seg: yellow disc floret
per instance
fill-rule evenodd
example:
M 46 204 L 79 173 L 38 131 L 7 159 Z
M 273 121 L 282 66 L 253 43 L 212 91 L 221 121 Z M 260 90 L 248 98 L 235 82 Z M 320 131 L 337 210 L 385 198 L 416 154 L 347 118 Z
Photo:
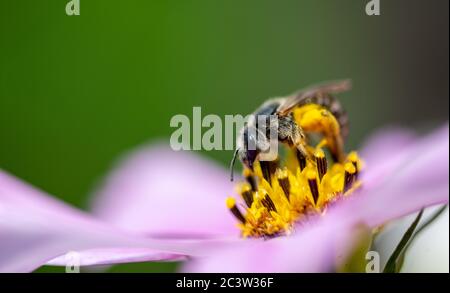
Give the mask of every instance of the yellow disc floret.
M 353 162 L 349 161 L 343 164 L 337 163 L 333 164 L 320 178 L 319 174 L 318 165 L 311 161 L 302 172 L 298 167 L 295 171 L 287 168 L 277 168 L 269 183 L 262 175 L 261 165 L 257 161 L 253 175 L 258 183 L 256 191 L 252 190 L 249 183 L 240 184 L 237 189 L 246 205 L 242 204 L 241 209 L 246 209 L 243 215 L 237 207 L 235 199 L 231 197 L 227 199 L 226 205 L 237 217 L 240 221 L 239 226 L 244 237 L 268 237 L 291 233 L 295 223 L 299 222 L 302 218 L 310 214 L 325 212 L 327 204 L 341 196 L 347 196 L 359 183 L 356 178 L 357 170 Z M 360 161 L 355 152 L 356 163 Z

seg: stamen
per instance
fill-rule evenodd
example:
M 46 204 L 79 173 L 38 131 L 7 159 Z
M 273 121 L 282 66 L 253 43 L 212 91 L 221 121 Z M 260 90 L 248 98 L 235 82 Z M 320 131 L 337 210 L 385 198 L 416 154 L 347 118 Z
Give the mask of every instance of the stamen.
M 243 189 L 241 194 L 247 206 L 248 207 L 250 208 L 252 204 L 254 199 L 253 194 L 253 193 L 250 186 L 247 186 L 247 187 Z
M 298 162 L 300 167 L 300 171 L 302 171 L 306 166 L 306 164 L 307 162 L 305 157 L 300 151 L 296 150 L 296 154 Z
M 235 199 L 231 197 L 228 197 L 226 201 L 226 204 L 228 208 L 237 219 L 244 224 L 245 224 L 246 221 L 245 218 L 237 207 L 236 204 Z
M 322 149 L 318 149 L 314 154 L 316 162 L 318 175 L 319 175 L 319 180 L 322 181 L 323 176 L 326 174 L 327 170 L 327 162 L 325 154 Z
M 275 172 L 278 166 L 278 165 L 277 161 L 260 161 L 261 170 L 264 178 L 270 185 L 272 176 Z
M 344 167 L 345 171 L 344 179 L 344 183 L 343 192 L 346 193 L 352 186 L 356 178 L 356 169 L 353 163 L 346 163 Z
M 358 166 L 358 156 L 356 152 L 354 151 L 352 151 L 348 156 L 348 160 L 352 163 L 355 168 L 355 179 L 359 179 L 358 178 L 360 166 Z
M 288 176 L 288 173 L 286 169 L 282 170 L 279 170 L 277 177 L 278 177 L 278 182 L 284 193 L 284 194 L 289 202 L 290 198 L 290 184 Z
M 318 204 L 317 203 L 319 196 L 319 191 L 316 176 L 316 172 L 312 170 L 311 170 L 307 172 L 307 176 L 308 182 L 310 189 L 312 195 L 314 200 L 314 204 Z
M 277 212 L 275 205 L 272 200 L 268 194 L 266 194 L 264 198 L 264 199 L 261 200 L 261 202 L 263 205 L 268 211 L 272 211 Z
M 246 180 L 249 184 L 251 186 L 251 190 L 254 192 L 256 192 L 257 188 L 257 184 L 256 179 L 253 175 L 251 171 L 249 169 L 245 169 L 244 171 L 244 175 Z

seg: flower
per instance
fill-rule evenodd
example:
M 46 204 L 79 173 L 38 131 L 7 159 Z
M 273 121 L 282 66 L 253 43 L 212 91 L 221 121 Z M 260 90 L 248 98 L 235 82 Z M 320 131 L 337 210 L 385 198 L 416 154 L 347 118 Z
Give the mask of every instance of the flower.
M 306 218 L 291 234 L 267 239 L 256 237 L 242 238 L 240 229 L 236 227 L 236 219 L 224 204 L 233 189 L 225 170 L 202 158 L 182 152 L 174 152 L 162 145 L 143 148 L 125 158 L 119 166 L 106 180 L 93 199 L 92 214 L 71 207 L 5 173 L 0 171 L 0 271 L 9 272 L 31 271 L 44 264 L 65 265 L 67 252 L 76 251 L 82 265 L 108 264 L 139 261 L 172 260 L 186 260 L 182 270 L 198 272 L 309 272 L 332 271 L 344 263 L 360 240 L 367 232 L 389 221 L 419 210 L 424 207 L 448 202 L 449 189 L 448 180 L 449 173 L 448 156 L 449 144 L 447 125 L 422 139 L 402 130 L 389 130 L 374 135 L 360 152 L 367 168 L 360 174 L 362 185 L 349 196 L 327 205 L 325 214 Z M 229 199 L 229 208 L 234 205 Z
M 226 203 L 228 208 L 240 222 L 243 237 L 274 237 L 282 235 L 289 235 L 301 221 L 309 220 L 312 215 L 326 212 L 326 206 L 340 199 L 340 197 L 347 196 L 360 187 L 361 183 L 358 179 L 362 164 L 356 152 L 351 152 L 345 163 L 335 162 L 328 168 L 327 158 L 320 145 L 310 150 L 314 160 L 307 160 L 300 155 L 298 159 L 294 154 L 288 158 L 287 163 L 289 167 L 281 167 L 280 162 L 276 161 L 266 162 L 255 162 L 253 172 L 248 169 L 244 169 L 244 176 L 247 182 L 238 185 L 238 191 L 245 203 L 246 215 L 244 216 L 234 198 L 228 197 Z

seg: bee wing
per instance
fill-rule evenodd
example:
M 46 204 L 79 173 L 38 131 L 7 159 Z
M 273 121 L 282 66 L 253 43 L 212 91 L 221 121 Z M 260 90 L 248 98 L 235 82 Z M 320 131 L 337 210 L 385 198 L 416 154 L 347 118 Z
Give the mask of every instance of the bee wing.
M 277 109 L 277 115 L 284 116 L 288 114 L 298 105 L 303 104 L 311 103 L 313 101 L 307 101 L 321 93 L 333 94 L 342 92 L 347 91 L 351 88 L 351 80 L 347 79 L 348 80 L 333 81 L 320 84 L 307 88 L 285 98 L 284 100 Z

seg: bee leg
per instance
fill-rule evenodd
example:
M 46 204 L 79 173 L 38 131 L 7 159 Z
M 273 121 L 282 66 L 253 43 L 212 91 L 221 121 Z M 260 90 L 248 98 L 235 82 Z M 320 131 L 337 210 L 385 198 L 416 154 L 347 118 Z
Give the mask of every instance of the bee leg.
M 326 146 L 329 150 L 332 157 L 335 162 L 342 162 L 345 160 L 345 156 L 342 137 L 339 123 L 335 116 L 328 110 L 319 106 L 311 106 L 309 107 L 300 108 L 298 113 L 296 114 L 296 120 L 304 131 L 311 132 L 321 133 L 326 140 Z
M 330 152 L 335 162 L 344 162 L 345 158 L 345 153 L 344 151 L 342 137 L 339 135 L 333 135 L 332 138 L 333 144 L 329 145 Z
M 316 145 L 315 149 L 320 149 L 325 147 L 329 149 L 330 153 L 331 156 L 334 162 L 340 162 L 340 163 L 344 162 L 345 158 L 345 153 L 343 149 L 343 144 L 341 136 L 337 135 L 335 136 L 333 135 L 329 135 L 324 138 Z
M 299 162 L 300 169 L 303 170 L 306 166 L 306 160 L 308 156 L 308 153 L 305 146 L 305 135 L 302 130 L 292 118 L 291 116 L 287 116 L 279 119 L 279 126 L 278 130 L 279 136 L 279 140 L 286 143 L 291 146 L 295 147 L 296 149 L 297 158 Z

